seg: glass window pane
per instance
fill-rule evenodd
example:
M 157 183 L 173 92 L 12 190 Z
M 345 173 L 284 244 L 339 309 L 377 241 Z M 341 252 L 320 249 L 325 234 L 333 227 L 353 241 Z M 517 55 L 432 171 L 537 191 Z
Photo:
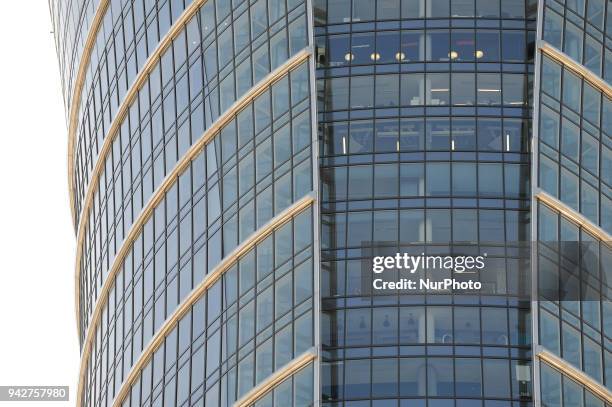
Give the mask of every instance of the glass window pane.
M 427 39 L 426 44 L 427 48 L 426 55 L 428 61 L 449 61 L 451 55 L 450 52 L 450 35 L 448 30 L 427 30 Z M 446 1 L 448 0 L 441 0 Z
M 344 397 L 348 399 L 359 398 L 366 398 L 370 396 L 370 388 L 371 384 L 370 373 L 370 359 L 364 360 L 345 360 L 345 372 Z
M 450 104 L 450 87 L 448 74 L 427 74 L 427 78 L 426 103 L 429 105 L 446 105 Z
M 452 105 L 474 105 L 476 100 L 475 95 L 475 75 L 466 73 L 453 73 L 451 82 L 452 86 Z
M 524 62 L 527 56 L 526 37 L 524 31 L 508 30 L 504 30 L 502 33 L 502 51 L 503 61 L 508 62 Z
M 560 354 L 560 339 L 559 324 L 558 319 L 553 316 L 547 312 L 542 311 L 540 314 L 540 328 L 541 344 L 549 350 L 554 353 L 558 355 Z
M 403 74 L 401 77 L 401 106 L 414 106 L 423 105 L 424 101 L 424 88 L 425 90 L 424 74 Z
M 432 151 L 440 150 L 443 151 L 448 151 L 450 146 L 450 124 L 448 119 L 444 118 L 445 119 L 427 119 L 426 126 L 426 144 L 427 150 Z
M 398 392 L 398 364 L 397 359 L 388 358 L 390 359 L 372 359 L 372 397 L 389 397 L 396 396 Z
M 541 82 L 542 90 L 544 91 L 558 100 L 560 100 L 561 82 L 561 66 L 549 58 L 547 57 L 543 57 L 542 62 L 542 78 Z
M 493 397 L 506 398 L 510 397 L 510 378 L 508 361 L 503 359 L 483 359 L 483 371 L 484 397 Z
M 426 366 L 424 358 L 402 358 L 400 361 L 400 395 L 403 397 L 425 397 L 426 381 Z
M 502 151 L 502 132 L 500 120 L 486 119 L 478 119 L 478 149 L 481 151 Z
M 501 164 L 481 163 L 483 164 L 478 164 L 479 196 L 486 197 L 503 197 L 503 173 Z
M 520 106 L 526 104 L 528 92 L 527 89 L 526 76 L 522 74 L 503 74 L 503 105 L 509 105 Z
M 501 83 L 499 74 L 485 74 L 479 73 L 477 77 L 477 92 L 478 104 L 483 105 L 497 105 L 501 104 Z
M 427 361 L 428 395 L 429 396 L 452 397 L 454 393 L 454 385 L 453 360 L 449 358 L 428 358 Z
M 445 209 L 432 209 L 427 211 L 427 217 L 426 221 L 427 231 L 427 242 L 446 243 L 451 242 L 450 211 Z
M 477 307 L 454 307 L 454 343 L 473 344 L 480 343 L 480 309 Z
M 421 61 L 425 60 L 425 37 L 423 31 L 402 31 L 401 36 L 401 53 L 397 59 L 404 62 Z M 425 0 L 416 0 L 415 2 L 417 3 Z
M 575 25 L 566 20 L 565 35 L 565 39 L 564 50 L 566 54 L 567 54 L 576 61 L 582 62 L 583 40 L 583 30 Z
M 423 307 L 400 307 L 400 326 L 399 337 L 400 343 L 425 343 L 425 311 Z
M 541 381 L 542 403 L 547 406 L 554 407 L 561 407 L 561 375 L 555 370 L 542 362 L 540 371 Z
M 581 99 L 581 78 L 566 69 L 565 68 L 563 76 L 563 103 L 572 109 L 576 112 L 580 113 Z
M 453 212 L 453 242 L 476 242 L 478 239 L 478 230 L 477 226 L 478 224 L 477 211 L 472 209 L 455 209 Z M 472 326 L 470 322 L 470 326 Z
M 427 192 L 427 196 L 450 196 L 450 165 L 447 163 L 427 163 L 426 168 Z
M 377 198 L 384 198 L 397 197 L 398 193 L 398 168 L 396 164 L 376 164 L 374 170 L 374 193 Z
M 375 152 L 385 152 L 398 151 L 398 123 L 396 119 L 390 120 L 377 120 L 375 123 Z
M 351 88 L 350 95 L 351 103 L 350 105 L 352 109 L 365 108 L 372 108 L 374 104 L 374 76 L 356 76 L 351 78 Z
M 456 397 L 481 397 L 482 385 L 480 359 L 468 358 L 457 358 L 455 361 L 455 379 Z
M 453 179 L 453 196 L 464 197 L 473 197 L 477 195 L 476 182 L 476 165 L 473 163 L 452 163 Z
M 452 311 L 450 307 L 428 307 L 427 312 L 427 343 L 453 343 L 452 316 Z

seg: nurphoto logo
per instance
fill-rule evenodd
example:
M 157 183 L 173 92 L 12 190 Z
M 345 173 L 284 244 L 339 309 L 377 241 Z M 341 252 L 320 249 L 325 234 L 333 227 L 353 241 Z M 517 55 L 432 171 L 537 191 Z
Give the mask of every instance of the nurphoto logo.
M 379 278 L 373 278 L 372 285 L 373 290 L 418 290 L 437 291 L 460 290 L 478 290 L 482 289 L 482 283 L 471 279 L 461 281 L 454 278 L 444 278 L 440 279 L 430 278 L 401 278 L 387 281 L 379 275 L 387 271 L 404 271 L 413 275 L 418 271 L 444 271 L 461 274 L 474 274 L 485 268 L 486 252 L 479 256 L 458 256 L 426 255 L 422 253 L 416 256 L 399 252 L 392 256 L 373 256 L 372 261 L 372 273 Z

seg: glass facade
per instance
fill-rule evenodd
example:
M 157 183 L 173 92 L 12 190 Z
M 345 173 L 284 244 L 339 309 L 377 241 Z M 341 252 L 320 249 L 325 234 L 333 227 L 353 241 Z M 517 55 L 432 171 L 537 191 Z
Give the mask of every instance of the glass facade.
M 542 82 L 541 95 L 539 141 L 539 184 L 542 189 L 573 209 L 580 212 L 592 222 L 608 232 L 612 231 L 612 99 L 571 70 L 543 55 L 541 77 Z
M 313 352 L 315 344 L 315 280 L 318 258 L 314 226 L 319 207 L 313 206 L 313 191 L 316 184 L 312 125 L 314 100 L 311 96 L 310 41 L 307 3 L 302 0 L 214 1 L 120 1 L 52 2 L 51 10 L 57 32 L 58 50 L 69 117 L 74 116 L 71 186 L 79 242 L 78 315 L 82 351 L 81 382 L 76 404 L 83 406 L 132 405 L 231 405 L 280 375 L 284 375 L 272 389 L 249 401 L 250 405 L 312 405 L 314 398 L 315 362 L 296 368 L 293 362 Z M 82 46 L 89 37 L 92 47 Z
M 139 369 L 139 377 L 132 381 L 129 397 L 122 401 L 123 405 L 139 406 L 158 405 L 170 406 L 175 405 L 231 405 L 281 367 L 313 346 L 313 313 L 312 210 L 306 210 L 276 230 L 235 261 L 207 290 L 174 325 L 143 367 Z M 91 400 L 85 400 L 87 405 L 105 404 L 104 397 L 113 398 L 113 373 L 121 373 L 110 371 L 97 390 L 91 389 Z M 95 386 L 97 382 L 92 375 L 86 384 Z M 96 400 L 96 396 L 101 393 L 103 400 Z M 133 352 L 134 359 L 138 359 L 138 352 Z M 286 395 L 276 395 L 283 400 Z
M 559 356 L 607 387 L 612 389 L 612 302 L 610 282 L 612 275 L 612 250 L 610 246 L 553 209 L 541 203 L 539 207 L 538 273 L 541 280 L 539 296 L 542 300 L 539 312 L 540 344 L 549 351 Z
M 78 406 L 413 407 L 612 406 L 612 324 L 609 282 L 612 278 L 612 4 L 603 0 L 54 0 L 50 4 L 69 128 L 69 184 L 77 238 L 76 311 L 82 357 L 77 402 Z M 485 255 L 488 272 L 478 274 L 484 286 L 477 294 L 459 291 L 374 293 L 363 282 L 372 253 L 440 254 L 444 249 Z
M 536 4 L 519 1 L 479 4 L 473 1 L 331 1 L 316 1 L 317 91 L 320 140 L 321 230 L 321 340 L 322 350 L 321 393 L 323 406 L 449 406 L 528 405 L 532 401 L 530 304 L 520 298 L 511 276 L 524 270 L 527 260 L 518 243 L 529 240 L 531 95 Z M 383 241 L 395 250 L 419 253 L 439 244 L 472 243 L 491 254 L 489 261 L 499 271 L 482 296 L 393 294 L 374 296 L 363 292 L 361 264 L 365 249 Z
M 536 347 L 571 367 L 559 370 L 547 358 L 539 358 L 540 395 L 542 406 L 606 406 L 612 403 L 612 322 L 609 317 L 611 302 L 610 289 L 612 257 L 612 121 L 612 7 L 610 3 L 596 0 L 558 2 L 554 0 L 543 0 L 540 5 L 540 48 L 536 92 L 538 102 L 534 114 L 538 121 L 534 175 L 537 195 L 545 194 L 549 197 L 535 208 L 532 229 L 537 238 L 533 280 L 537 288 Z

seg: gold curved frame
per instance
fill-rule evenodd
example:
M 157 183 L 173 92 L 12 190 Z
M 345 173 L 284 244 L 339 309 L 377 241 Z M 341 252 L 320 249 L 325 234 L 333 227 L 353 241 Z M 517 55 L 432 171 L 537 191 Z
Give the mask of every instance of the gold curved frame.
M 301 51 L 263 79 L 240 99 L 233 104 L 191 147 L 179 161 L 156 190 L 131 226 L 121 245 L 120 249 L 116 255 L 107 277 L 101 289 L 91 317 L 81 354 L 81 364 L 79 378 L 78 400 L 80 400 L 82 390 L 81 385 L 85 376 L 86 362 L 90 354 L 96 327 L 106 301 L 106 297 L 114 283 L 114 277 L 119 272 L 122 262 L 133 242 L 137 237 L 140 229 L 152 214 L 154 209 L 163 198 L 166 192 L 178 180 L 178 175 L 186 169 L 192 160 L 218 133 L 220 129 L 232 119 L 242 109 L 263 92 L 271 85 L 300 64 L 309 58 L 311 54 L 311 47 Z M 76 281 L 79 281 L 80 270 L 79 266 L 82 253 L 82 240 L 78 240 L 77 245 L 77 256 Z M 77 323 L 80 336 L 80 325 L 78 317 L 79 304 L 78 299 L 79 288 L 77 284 L 76 288 L 77 308 Z M 308 197 L 313 202 L 314 197 Z
M 115 399 L 122 400 L 134 379 L 138 376 L 139 372 L 162 342 L 165 337 L 185 314 L 190 310 L 192 306 L 237 260 L 275 230 L 312 205 L 315 201 L 314 193 L 307 195 L 279 214 L 255 232 L 227 256 L 209 273 L 199 285 L 195 287 L 179 305 L 172 315 L 168 317 L 143 350 L 138 359 L 131 369 Z M 87 341 L 87 354 L 82 354 L 77 395 L 77 406 L 81 405 L 84 388 L 83 387 L 88 359 L 90 355 L 92 341 Z
M 142 209 L 138 217 L 134 222 L 121 245 L 121 249 L 116 255 L 116 259 L 122 259 L 126 253 L 125 246 L 135 238 L 138 229 L 149 216 L 153 208 L 158 204 L 166 190 L 176 181 L 172 180 L 185 169 L 191 160 L 215 135 L 220 129 L 232 119 L 234 115 L 248 104 L 272 84 L 294 68 L 310 57 L 312 48 L 308 47 L 299 52 L 264 78 L 237 101 L 225 112 L 215 122 L 191 147 L 179 161 L 174 168 L 167 176 L 151 197 L 149 201 Z M 85 224 L 78 229 L 77 244 L 77 250 L 75 266 L 75 307 L 77 322 L 77 332 L 80 338 L 81 331 L 80 316 L 80 264 L 83 253 L 83 247 L 85 236 Z M 99 299 L 108 291 L 107 286 L 108 280 L 112 280 L 115 272 L 112 267 L 98 297 Z M 106 151 L 111 147 L 112 139 L 110 134 L 105 140 Z M 87 210 L 93 199 L 93 192 L 88 197 L 88 206 L 83 208 Z M 96 310 L 90 325 L 96 320 Z M 80 220 L 87 219 L 84 215 Z M 93 191 L 92 187 L 88 192 Z
M 546 55 L 555 60 L 564 64 L 568 68 L 578 74 L 603 93 L 607 95 L 607 97 L 612 99 L 612 85 L 563 52 L 559 50 L 544 40 L 537 40 L 538 48 Z
M 194 0 L 182 13 L 158 44 L 154 52 L 150 55 L 127 92 L 112 122 L 99 153 L 88 184 L 77 229 L 77 263 L 80 258 L 80 246 L 84 236 L 84 231 L 87 221 L 87 215 L 92 202 L 99 179 L 99 175 L 103 168 L 106 156 L 110 150 L 113 141 L 128 111 L 131 104 L 137 95 L 140 88 L 148 77 L 152 69 L 156 66 L 157 60 L 174 39 L 181 31 L 184 25 L 199 9 L 207 0 Z M 77 103 L 72 105 L 69 126 L 69 143 L 68 150 L 69 158 L 68 169 L 70 200 L 71 211 L 73 212 L 73 223 L 76 219 L 74 196 L 74 179 L 72 175 L 74 170 L 74 158 L 73 153 L 78 119 L 77 114 L 80 101 L 80 93 L 85 76 L 83 71 L 83 76 L 79 78 L 79 98 Z M 75 276 L 75 309 L 78 335 L 80 335 L 79 302 L 79 288 L 80 284 L 78 270 Z M 107 3 L 109 0 L 101 0 Z
M 111 146 L 108 140 L 112 141 L 129 109 L 131 103 L 137 95 L 139 89 L 147 78 L 152 69 L 156 66 L 157 60 L 170 44 L 174 38 L 182 31 L 184 25 L 199 9 L 207 0 L 194 0 L 177 19 L 163 38 L 161 38 L 156 48 L 149 56 L 125 95 L 105 138 L 89 181 L 85 198 L 82 208 L 80 220 L 78 224 L 78 231 L 84 226 L 83 218 L 86 218 L 85 213 L 91 203 L 90 191 L 97 185 L 99 172 L 104 165 L 104 160 Z M 82 59 L 77 77 L 78 85 L 78 93 L 75 85 L 75 96 L 79 99 L 72 99 L 69 122 L 68 171 L 71 210 L 73 213 L 73 223 L 76 219 L 74 191 L 74 179 L 72 175 L 74 171 L 74 148 L 78 123 L 78 112 L 80 104 L 80 97 L 93 45 L 97 36 L 94 32 L 92 41 L 87 51 L 87 57 Z M 105 13 L 109 0 L 100 0 L 105 4 L 95 31 L 97 33 Z M 89 31 L 88 39 L 93 30 Z
M 572 365 L 566 361 L 550 352 L 541 346 L 536 346 L 536 355 L 540 361 L 542 361 L 560 371 L 564 375 L 569 377 L 579 383 L 606 402 L 608 404 L 612 404 L 612 392 L 611 392 L 597 381 L 582 371 L 577 369 Z
M 264 396 L 288 378 L 306 367 L 318 357 L 314 348 L 297 357 L 276 371 L 257 386 L 249 391 L 247 394 L 233 404 L 233 407 L 248 407 Z
M 92 50 L 97 38 L 97 34 L 102 23 L 109 4 L 109 0 L 100 0 L 96 10 L 90 27 L 87 36 L 79 64 L 76 78 L 73 87 L 73 94 L 71 100 L 68 127 L 68 142 L 67 159 L 69 196 L 73 227 L 77 228 L 76 217 L 73 179 L 74 163 L 74 148 L 77 124 L 78 119 L 77 116 L 80 106 L 82 89 L 84 84 L 87 69 L 89 66 Z
M 556 198 L 538 188 L 537 189 L 535 195 L 536 199 L 557 211 L 603 242 L 609 246 L 612 242 L 612 236 L 598 226 L 593 223 L 583 215 L 568 206 Z

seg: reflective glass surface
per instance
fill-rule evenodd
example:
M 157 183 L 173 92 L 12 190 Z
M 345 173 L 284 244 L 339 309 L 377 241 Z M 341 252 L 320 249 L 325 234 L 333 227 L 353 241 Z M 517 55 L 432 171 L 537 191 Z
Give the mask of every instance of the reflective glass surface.
M 541 388 L 541 401 L 543 406 L 574 406 L 597 407 L 607 407 L 611 404 L 606 403 L 600 398 L 579 383 L 566 376 L 561 372 L 545 363 L 542 363 L 540 372 Z
M 612 100 L 583 78 L 547 56 L 543 56 L 541 71 L 539 147 L 539 186 L 544 190 L 584 216 L 607 232 L 612 234 Z
M 308 367 L 292 376 L 292 378 L 286 379 L 272 391 L 268 392 L 257 401 L 252 407 L 309 407 L 313 405 L 313 389 L 313 366 L 309 365 Z
M 529 150 L 535 16 L 535 2 L 434 0 L 412 1 L 347 1 L 315 1 L 315 42 L 317 46 L 317 81 L 320 148 L 322 344 L 322 405 L 327 407 L 480 406 L 528 405 L 531 401 L 531 320 L 528 302 L 521 299 L 515 277 L 529 275 L 528 255 L 520 243 L 529 240 L 530 159 Z M 362 265 L 368 249 L 383 242 L 391 251 L 422 253 L 436 244 L 471 243 L 489 254 L 488 264 L 499 273 L 488 282 L 480 295 L 436 294 L 420 295 L 393 292 L 376 296 L 364 291 Z
M 184 195 L 183 201 L 200 189 L 199 195 L 207 197 L 199 204 L 205 212 L 198 227 L 218 246 L 221 238 L 220 228 L 231 228 L 231 237 L 224 237 L 224 255 L 253 231 L 313 187 L 305 175 L 311 173 L 311 127 L 308 64 L 302 64 L 263 91 L 244 109 L 232 116 L 230 121 L 214 136 L 192 166 L 193 176 L 183 176 L 185 185 L 193 184 L 191 188 L 174 185 L 170 192 L 175 197 L 173 203 L 155 213 L 159 219 L 155 225 L 156 236 L 164 232 L 163 220 L 165 215 L 169 226 L 181 206 L 176 202 L 176 195 Z M 102 193 L 97 194 L 89 217 L 81 262 L 80 286 L 81 340 L 83 339 L 100 290 L 120 248 L 134 221 L 164 179 L 193 143 L 202 136 L 201 128 L 205 125 L 201 103 L 193 113 L 187 108 L 184 114 L 186 118 L 177 134 L 171 133 L 165 137 L 152 136 L 159 133 L 146 131 L 137 134 L 133 139 L 121 136 L 116 142 L 117 154 L 110 155 L 108 171 L 101 175 L 107 180 L 100 186 Z M 144 257 L 152 250 L 151 240 L 145 240 Z M 216 246 L 210 259 L 220 259 L 221 248 Z M 148 234 L 153 235 L 153 223 L 150 219 L 147 226 Z M 153 123 L 161 127 L 161 119 L 157 118 Z M 246 216 L 244 223 L 236 219 Z M 236 222 L 242 223 L 240 232 Z M 115 175 L 106 179 L 106 173 Z
M 100 4 L 100 0 L 68 1 L 57 1 L 53 0 L 48 2 L 54 30 L 56 47 L 60 69 L 60 74 L 66 110 L 68 112 L 71 102 L 74 83 L 79 64 L 84 52 L 85 42 L 93 23 L 94 16 Z M 115 17 L 118 13 L 117 2 L 113 0 L 107 9 L 109 16 L 104 18 L 107 25 L 114 8 Z
M 609 1 L 599 0 L 573 0 L 567 1 L 545 0 L 543 28 L 543 40 L 552 45 L 608 82 L 612 82 L 612 25 L 610 21 L 612 10 L 612 6 Z
M 139 2 L 128 4 L 126 18 L 131 19 L 130 12 L 149 15 L 146 19 L 129 26 L 126 46 L 114 51 L 120 54 L 116 64 L 112 51 L 123 38 L 123 29 L 114 34 L 120 38 L 111 38 L 108 43 L 112 50 L 99 53 L 103 59 L 98 66 L 91 64 L 93 83 L 83 91 L 75 151 L 75 171 L 74 176 L 77 224 L 81 215 L 83 203 L 98 156 L 106 137 L 113 137 L 115 158 L 108 154 L 104 157 L 107 178 L 113 178 L 109 173 L 119 160 L 125 160 L 127 140 L 120 146 L 119 138 L 140 138 L 143 133 L 153 135 L 153 149 L 160 138 L 178 137 L 179 133 L 188 132 L 183 123 L 190 116 L 204 116 L 198 119 L 203 122 L 196 130 L 206 128 L 238 98 L 267 74 L 307 45 L 305 6 L 304 2 L 270 0 L 270 13 L 266 12 L 267 0 L 260 0 L 249 6 L 248 1 L 236 2 L 232 8 L 212 0 L 204 3 L 191 19 L 184 24 L 147 74 L 144 84 L 140 85 L 135 99 L 131 101 L 126 116 L 116 119 L 117 112 L 140 70 L 183 9 L 182 2 L 152 2 L 143 7 Z M 108 134 L 115 120 L 120 119 L 119 133 Z M 145 150 L 143 164 L 147 159 Z M 154 10 L 148 11 L 152 3 Z
M 280 226 L 233 262 L 226 270 L 173 326 L 159 345 L 148 349 L 152 354 L 140 371 L 140 375 L 130 383 L 132 389 L 123 405 L 140 406 L 150 405 L 179 406 L 185 405 L 229 406 L 280 368 L 313 346 L 313 221 L 310 207 Z M 146 281 L 157 280 L 158 274 L 148 277 L 147 271 L 133 277 L 123 270 L 123 281 L 109 299 L 111 307 L 97 332 L 93 355 L 88 364 L 83 405 L 96 406 L 112 402 L 123 382 L 144 349 L 148 348 L 152 336 L 190 290 L 201 282 L 203 271 L 196 254 L 184 267 L 174 268 L 162 275 L 161 286 L 154 287 Z M 149 289 L 154 291 L 154 298 L 148 298 Z
M 610 282 L 612 278 L 612 248 L 609 242 L 603 242 L 550 207 L 540 203 L 538 210 L 539 225 L 538 262 L 539 293 L 540 307 L 539 314 L 540 344 L 551 352 L 564 359 L 598 382 L 612 390 L 612 302 Z

